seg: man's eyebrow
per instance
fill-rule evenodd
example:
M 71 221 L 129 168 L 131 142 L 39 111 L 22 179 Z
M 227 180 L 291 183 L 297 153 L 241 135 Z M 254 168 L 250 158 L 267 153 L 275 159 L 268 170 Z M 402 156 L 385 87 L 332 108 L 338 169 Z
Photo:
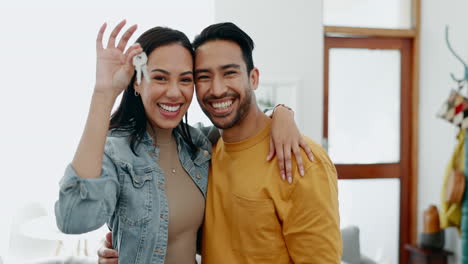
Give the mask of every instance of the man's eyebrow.
M 240 65 L 238 64 L 227 64 L 225 65 L 219 66 L 219 69 L 224 70 L 229 68 L 233 68 L 240 69 Z M 202 69 L 197 69 L 195 70 L 195 74 L 205 73 L 209 73 L 212 71 L 206 68 L 200 68 Z
M 208 69 L 196 69 L 195 72 L 195 74 L 204 73 L 208 73 L 212 72 Z
M 240 65 L 238 64 L 228 64 L 226 65 L 220 66 L 220 69 L 224 70 L 229 68 L 233 68 L 240 69 Z
M 159 72 L 169 75 L 171 74 L 167 71 L 162 69 L 157 68 L 150 71 L 153 72 Z

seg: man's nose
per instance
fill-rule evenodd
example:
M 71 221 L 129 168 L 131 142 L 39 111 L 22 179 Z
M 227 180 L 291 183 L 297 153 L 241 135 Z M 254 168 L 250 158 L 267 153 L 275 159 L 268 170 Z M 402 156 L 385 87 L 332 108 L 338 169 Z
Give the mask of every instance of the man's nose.
M 220 97 L 227 92 L 227 88 L 225 84 L 222 80 L 221 78 L 215 77 L 212 83 L 211 88 L 211 94 L 216 97 Z

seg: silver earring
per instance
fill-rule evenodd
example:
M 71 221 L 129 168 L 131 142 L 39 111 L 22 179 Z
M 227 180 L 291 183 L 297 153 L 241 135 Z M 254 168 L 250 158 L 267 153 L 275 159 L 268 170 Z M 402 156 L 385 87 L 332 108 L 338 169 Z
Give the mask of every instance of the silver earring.
M 135 89 L 134 94 L 136 98 L 137 96 L 138 98 L 139 94 Z

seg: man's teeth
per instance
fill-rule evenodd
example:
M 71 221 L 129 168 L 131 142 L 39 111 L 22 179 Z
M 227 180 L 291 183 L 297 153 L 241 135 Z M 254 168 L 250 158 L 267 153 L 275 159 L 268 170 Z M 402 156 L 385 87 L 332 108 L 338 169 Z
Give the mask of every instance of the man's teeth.
M 218 103 L 214 103 L 211 105 L 215 108 L 220 109 L 226 108 L 232 105 L 233 102 L 231 101 L 226 101 L 224 102 Z
M 170 106 L 162 104 L 159 104 L 159 105 L 162 109 L 166 111 L 173 112 L 178 111 L 181 106 L 182 105 Z

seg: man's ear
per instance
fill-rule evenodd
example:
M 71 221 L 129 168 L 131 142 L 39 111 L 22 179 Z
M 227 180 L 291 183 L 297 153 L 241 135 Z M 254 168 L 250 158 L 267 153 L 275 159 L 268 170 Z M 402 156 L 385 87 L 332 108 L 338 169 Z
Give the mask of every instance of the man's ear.
M 259 80 L 259 72 L 258 68 L 255 67 L 251 70 L 249 78 L 250 84 L 252 88 L 252 90 L 256 90 L 258 88 Z

